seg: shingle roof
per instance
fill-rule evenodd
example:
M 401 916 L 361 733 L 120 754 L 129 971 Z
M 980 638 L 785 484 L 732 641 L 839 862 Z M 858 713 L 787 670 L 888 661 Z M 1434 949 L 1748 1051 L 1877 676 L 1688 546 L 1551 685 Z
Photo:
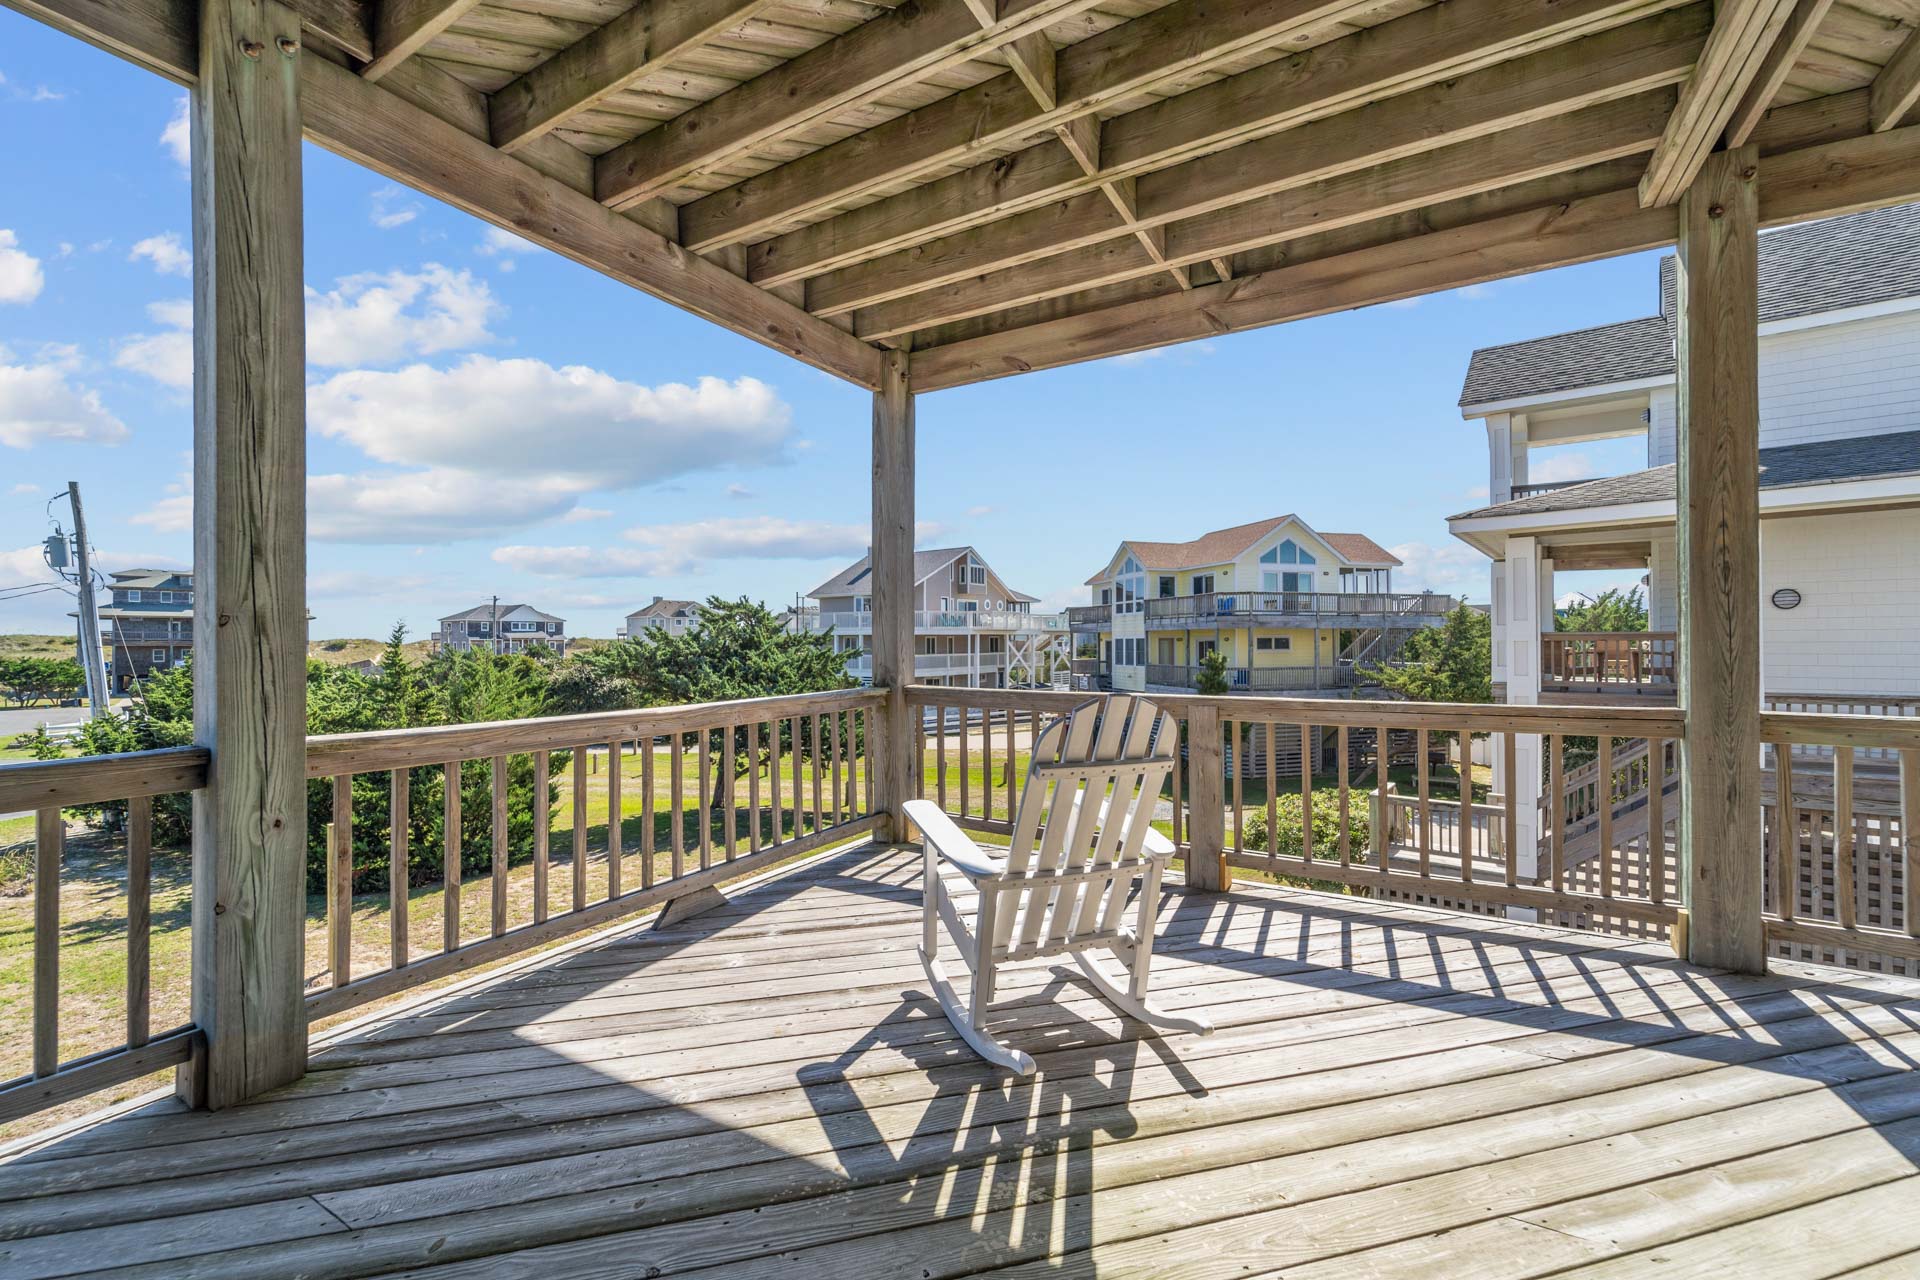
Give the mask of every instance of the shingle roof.
M 1920 473 L 1920 430 L 1760 449 L 1759 488 L 1769 489 Z M 1544 514 L 1636 503 L 1675 501 L 1677 488 L 1676 467 L 1670 465 L 1582 483 L 1501 503 L 1451 517 L 1455 519 Z
M 1146 570 L 1153 571 L 1205 566 L 1233 560 L 1265 536 L 1289 522 L 1296 522 L 1327 543 L 1338 554 L 1350 562 L 1366 565 L 1398 565 L 1402 563 L 1369 537 L 1351 533 L 1330 534 L 1314 530 L 1296 515 L 1288 514 L 1210 532 L 1187 542 L 1153 542 L 1130 539 L 1124 543 Z M 1085 585 L 1092 585 L 1106 576 L 1105 568 L 1086 580 Z
M 113 586 L 119 588 L 136 589 L 169 586 L 177 579 L 192 577 L 190 571 L 149 568 L 138 568 L 114 572 L 111 576 Z
M 531 606 L 517 603 L 513 604 L 502 603 L 498 607 L 498 616 L 503 621 L 511 619 L 515 613 L 529 614 L 538 620 L 548 622 L 564 622 L 561 618 L 541 611 Z M 489 602 L 443 617 L 441 622 L 464 621 L 490 621 L 495 611 L 495 606 Z M 523 616 L 517 620 L 527 620 Z
M 872 585 L 867 579 L 871 572 L 870 555 L 863 557 L 808 593 L 809 598 L 816 598 L 863 594 L 870 594 Z M 951 548 L 915 551 L 914 581 L 916 585 L 969 551 L 969 546 Z
M 1920 295 L 1920 206 L 1912 203 L 1783 228 L 1762 234 L 1759 243 L 1759 322 L 1764 323 Z M 1474 351 L 1459 403 L 1466 406 L 1673 373 L 1674 260 L 1671 254 L 1660 261 L 1659 315 Z
M 1346 560 L 1354 564 L 1370 567 L 1385 566 L 1401 566 L 1404 562 L 1366 535 L 1355 533 L 1334 533 L 1322 532 L 1318 535 Z

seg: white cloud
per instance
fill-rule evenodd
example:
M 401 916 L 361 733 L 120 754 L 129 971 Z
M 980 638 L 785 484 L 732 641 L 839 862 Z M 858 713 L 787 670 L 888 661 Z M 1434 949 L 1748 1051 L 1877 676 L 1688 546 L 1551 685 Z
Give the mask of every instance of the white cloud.
M 177 533 L 189 531 L 192 527 L 193 511 L 192 473 L 188 471 L 180 474 L 178 481 L 167 485 L 165 491 L 166 495 L 145 511 L 130 517 L 130 523 L 146 525 L 159 533 Z
M 405 190 L 397 186 L 390 185 L 374 191 L 371 195 L 370 219 L 375 226 L 382 229 L 393 229 L 414 221 L 421 209 L 420 203 L 410 198 Z
M 1427 590 L 1483 602 L 1490 598 L 1490 563 L 1484 555 L 1462 544 L 1435 546 L 1420 542 L 1407 542 L 1390 548 L 1392 554 L 1405 563 L 1392 572 L 1396 590 L 1412 592 Z
M 331 570 L 309 573 L 306 592 L 310 598 L 344 598 L 353 599 L 410 597 L 434 585 L 435 580 L 424 575 L 396 575 L 360 570 Z
M 39 360 L 14 363 L 14 357 L 0 348 L 0 444 L 22 450 L 42 441 L 58 440 L 118 443 L 129 435 L 126 426 L 104 406 L 96 392 L 68 380 L 78 363 L 75 348 L 55 345 L 43 349 Z
M 868 541 L 867 526 L 764 516 L 634 527 L 622 535 L 635 546 L 603 548 L 583 546 L 504 546 L 492 553 L 495 562 L 527 572 L 565 578 L 615 578 L 665 576 L 701 572 L 712 559 L 814 559 L 863 555 Z
M 559 517 L 572 508 L 578 491 L 573 486 L 533 477 L 483 476 L 449 467 L 409 473 L 375 472 L 311 475 L 308 482 L 308 535 L 315 540 L 376 544 L 399 543 L 442 543 L 496 535 L 504 528 L 524 526 Z
M 469 273 L 430 263 L 417 272 L 364 273 L 340 278 L 331 292 L 307 288 L 306 343 L 309 363 L 321 366 L 391 365 L 403 360 L 494 341 L 488 325 L 503 312 L 486 283 Z
M 754 379 L 702 378 L 695 387 L 671 383 L 649 388 L 581 365 L 557 368 L 534 359 L 499 360 L 474 354 L 448 370 L 416 365 L 389 373 L 355 369 L 309 387 L 309 423 L 320 434 L 351 443 L 379 462 L 493 475 L 519 483 L 549 482 L 579 494 L 655 483 L 695 471 L 778 462 L 791 433 L 789 408 L 770 387 Z
M 510 256 L 539 252 L 541 247 L 516 234 L 495 226 L 488 226 L 484 232 L 481 244 L 474 251 L 483 256 Z
M 734 483 L 727 486 L 724 493 L 729 499 L 744 500 L 751 499 L 757 496 L 754 492 L 742 484 Z
M 578 523 L 607 518 L 611 517 L 614 513 L 611 509 L 579 506 L 564 514 L 561 518 L 562 522 L 571 523 Z
M 10 496 L 18 496 L 35 494 L 40 491 L 38 486 L 30 482 L 21 482 L 13 485 L 8 491 Z
M 134 244 L 129 254 L 129 261 L 149 260 L 157 271 L 163 274 L 186 276 L 191 274 L 192 256 L 177 232 L 168 232 L 143 239 Z
M 193 383 L 192 320 L 192 303 L 186 299 L 148 304 L 148 315 L 157 323 L 166 326 L 165 331 L 151 334 L 134 334 L 123 340 L 115 354 L 115 365 L 143 374 L 169 387 L 183 390 L 190 389 Z
M 993 514 L 996 510 L 995 506 L 984 504 L 967 507 L 964 514 L 968 518 L 982 518 Z
M 1585 453 L 1546 453 L 1530 462 L 1528 469 L 1528 482 L 1533 483 L 1561 483 L 1596 478 L 1599 473 L 1593 460 Z
M 190 163 L 190 138 L 189 99 L 185 94 L 176 100 L 175 109 L 164 127 L 159 140 L 163 147 L 184 170 Z
M 8 551 L 0 551 L 0 585 L 25 585 L 30 583 L 53 582 L 54 575 L 45 562 L 42 545 L 36 544 Z
M 9 229 L 0 228 L 0 304 L 26 304 L 38 297 L 44 286 L 44 276 L 39 259 L 20 248 L 16 233 Z

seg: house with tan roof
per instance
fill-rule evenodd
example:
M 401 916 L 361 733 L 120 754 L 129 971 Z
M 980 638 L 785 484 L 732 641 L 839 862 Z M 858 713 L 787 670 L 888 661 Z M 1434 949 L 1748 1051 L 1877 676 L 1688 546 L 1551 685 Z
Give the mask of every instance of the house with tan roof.
M 627 614 L 621 627 L 616 629 L 616 638 L 638 638 L 655 629 L 673 635 L 683 634 L 697 626 L 701 609 L 699 601 L 670 599 L 654 594 L 650 603 Z
M 1123 540 L 1103 568 L 1086 580 L 1092 603 L 1068 610 L 1075 651 L 1074 678 L 1079 687 L 1161 692 L 1193 690 L 1201 664 L 1213 652 L 1223 656 L 1232 692 L 1323 695 L 1351 689 L 1367 666 L 1392 659 L 1409 633 L 1438 622 L 1455 604 L 1451 597 L 1394 592 L 1392 574 L 1402 562 L 1365 534 L 1319 531 L 1293 513 L 1208 532 L 1186 542 Z
M 915 551 L 913 596 L 916 682 L 963 687 L 1003 688 L 1013 684 L 1050 683 L 1057 671 L 1064 680 L 1068 662 L 1065 617 L 1033 611 L 1037 598 L 1010 587 L 972 546 Z M 807 593 L 812 605 L 796 613 L 793 625 L 798 629 L 833 633 L 837 648 L 847 655 L 849 675 L 871 684 L 872 558 L 865 555 Z

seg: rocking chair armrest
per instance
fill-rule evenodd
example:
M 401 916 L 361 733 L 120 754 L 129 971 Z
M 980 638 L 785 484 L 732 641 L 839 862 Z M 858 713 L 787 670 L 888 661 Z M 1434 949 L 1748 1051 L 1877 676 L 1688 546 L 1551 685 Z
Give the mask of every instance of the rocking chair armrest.
M 1004 861 L 990 856 L 935 803 L 927 800 L 912 800 L 903 805 L 906 816 L 921 830 L 924 840 L 944 859 L 973 881 L 997 877 L 1004 872 Z

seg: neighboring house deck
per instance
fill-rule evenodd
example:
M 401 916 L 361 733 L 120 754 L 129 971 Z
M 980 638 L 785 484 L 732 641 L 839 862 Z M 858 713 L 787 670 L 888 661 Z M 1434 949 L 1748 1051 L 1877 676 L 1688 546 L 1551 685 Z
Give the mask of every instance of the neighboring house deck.
M 1327 895 L 1245 886 L 1220 896 L 1168 890 L 1154 971 L 1163 1004 L 1210 1013 L 1216 1035 L 1151 1040 L 1057 966 L 1018 970 L 993 1028 L 1040 1061 L 1034 1080 L 1010 1081 L 965 1050 L 930 996 L 914 954 L 920 927 L 918 851 L 865 844 L 774 877 L 709 913 L 661 930 L 632 927 L 322 1039 L 306 1080 L 220 1114 L 190 1113 L 171 1101 L 67 1135 L 0 1169 L 0 1271 L 18 1278 L 99 1273 L 181 1276 L 317 1275 L 866 1277 L 1067 1276 L 1522 1277 L 1589 1265 L 1593 1275 L 1727 1275 L 1737 1257 L 1756 1274 L 1827 1274 L 1878 1263 L 1889 1278 L 1920 1266 L 1920 983 L 1781 963 L 1766 977 L 1725 976 L 1677 962 L 1664 947 Z
M 973 547 L 915 551 L 912 582 L 915 678 L 928 684 L 982 688 L 1052 682 L 1056 671 L 1063 680 L 1068 671 L 1067 626 L 1063 615 L 1033 612 L 1036 597 L 1012 589 Z M 868 684 L 872 681 L 871 641 L 873 583 L 871 557 L 863 557 L 808 593 L 812 606 L 795 614 L 794 626 L 807 632 L 834 632 L 838 649 L 848 655 L 848 674 Z
M 178 666 L 190 656 L 193 647 L 194 579 L 191 572 L 162 569 L 130 569 L 109 574 L 108 599 L 98 609 L 104 648 L 110 653 L 109 680 L 113 693 L 128 693 L 151 674 Z

